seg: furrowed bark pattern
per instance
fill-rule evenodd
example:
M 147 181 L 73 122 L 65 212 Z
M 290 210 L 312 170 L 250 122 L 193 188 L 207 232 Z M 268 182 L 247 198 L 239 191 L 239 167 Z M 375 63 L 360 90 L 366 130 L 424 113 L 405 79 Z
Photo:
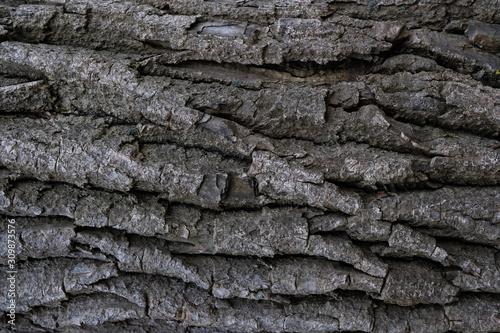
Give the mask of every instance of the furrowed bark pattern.
M 16 257 L 18 262 L 17 329 L 46 332 L 495 332 L 500 331 L 500 6 L 499 0 L 418 1 L 414 0 L 266 0 L 244 1 L 212 0 L 6 0 L 0 6 L 0 216 L 16 221 Z M 0 280 L 6 281 L 8 250 L 0 248 Z M 7 330 L 7 293 L 1 294 L 2 330 Z M 7 244 L 7 223 L 1 222 L 1 242 Z

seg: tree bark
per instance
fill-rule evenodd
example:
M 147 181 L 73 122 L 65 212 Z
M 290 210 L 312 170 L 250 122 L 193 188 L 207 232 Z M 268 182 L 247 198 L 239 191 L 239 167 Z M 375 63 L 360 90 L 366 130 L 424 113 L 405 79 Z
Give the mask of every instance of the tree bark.
M 438 2 L 406 0 L 241 0 L 4 0 L 0 7 L 0 207 L 1 223 L 0 279 L 7 282 L 9 267 L 9 224 L 15 223 L 16 326 L 9 324 L 7 288 L 1 293 L 2 329 L 49 332 L 500 332 L 500 1 L 492 0 Z

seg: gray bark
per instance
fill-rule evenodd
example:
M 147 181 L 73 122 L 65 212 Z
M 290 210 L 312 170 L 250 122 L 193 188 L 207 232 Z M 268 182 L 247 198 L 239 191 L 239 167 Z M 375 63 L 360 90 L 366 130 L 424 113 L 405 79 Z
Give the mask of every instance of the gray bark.
M 8 278 L 7 219 L 16 219 L 17 298 L 16 328 L 24 331 L 61 332 L 500 332 L 500 2 L 496 0 L 415 1 L 411 0 L 304 1 L 286 0 L 231 1 L 227 0 L 4 0 L 0 6 L 0 275 L 1 282 Z M 9 330 L 6 290 L 1 292 L 2 330 Z

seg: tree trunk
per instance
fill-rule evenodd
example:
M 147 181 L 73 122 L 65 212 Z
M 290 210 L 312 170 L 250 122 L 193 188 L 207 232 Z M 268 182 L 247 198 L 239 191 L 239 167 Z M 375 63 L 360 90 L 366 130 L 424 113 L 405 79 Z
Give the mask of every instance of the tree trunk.
M 488 0 L 439 2 L 406 0 L 302 0 L 4 0 L 0 7 L 0 147 L 1 281 L 15 274 L 15 327 L 11 322 L 7 284 L 0 296 L 3 314 L 1 328 L 48 332 L 500 332 L 500 1 Z

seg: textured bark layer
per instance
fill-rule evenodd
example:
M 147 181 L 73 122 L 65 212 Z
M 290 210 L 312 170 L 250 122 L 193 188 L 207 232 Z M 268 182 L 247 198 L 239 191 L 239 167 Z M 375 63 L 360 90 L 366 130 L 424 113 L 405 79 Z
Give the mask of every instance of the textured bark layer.
M 328 1 L 261 0 L 249 1 L 205 0 L 6 0 L 0 6 L 0 187 L 1 243 L 7 244 L 7 219 L 15 218 L 18 294 L 16 328 L 33 331 L 74 332 L 493 332 L 500 331 L 500 8 L 499 0 L 453 1 L 376 0 Z M 8 278 L 8 249 L 0 247 L 0 280 Z M 7 292 L 1 292 L 2 329 L 7 329 Z

